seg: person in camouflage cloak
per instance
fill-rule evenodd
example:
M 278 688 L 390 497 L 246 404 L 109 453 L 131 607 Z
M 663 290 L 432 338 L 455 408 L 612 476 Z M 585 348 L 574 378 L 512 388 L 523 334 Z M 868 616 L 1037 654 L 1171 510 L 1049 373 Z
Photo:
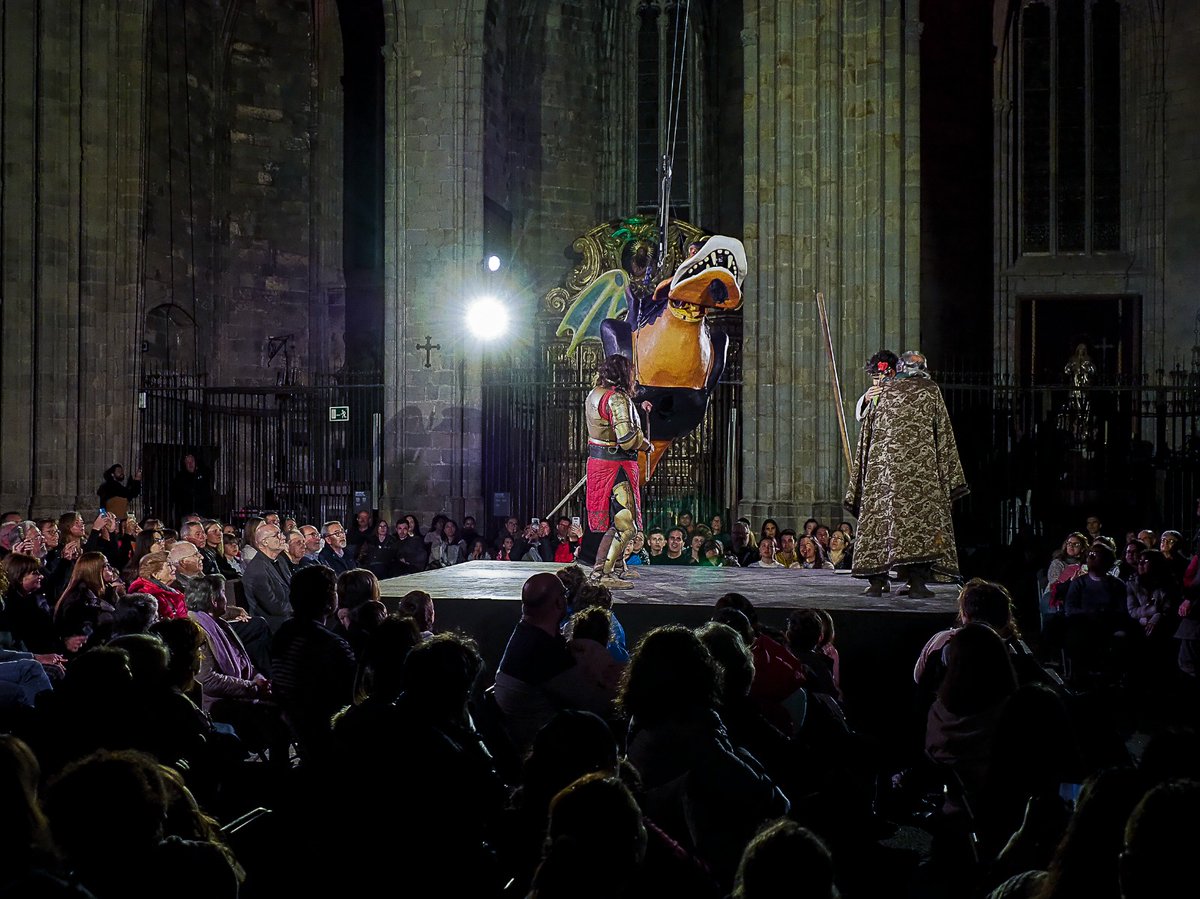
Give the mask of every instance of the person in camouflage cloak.
M 887 589 L 887 572 L 897 567 L 909 584 L 899 592 L 918 599 L 934 595 L 925 584 L 933 578 L 960 579 L 950 503 L 968 493 L 951 423 L 940 389 L 930 380 L 925 356 L 912 350 L 900 356 L 895 377 L 880 377 L 878 396 L 865 410 L 844 505 L 858 520 L 858 535 L 854 543 L 852 576 L 870 580 L 864 595 L 879 596 Z M 894 355 L 881 351 L 871 361 Z

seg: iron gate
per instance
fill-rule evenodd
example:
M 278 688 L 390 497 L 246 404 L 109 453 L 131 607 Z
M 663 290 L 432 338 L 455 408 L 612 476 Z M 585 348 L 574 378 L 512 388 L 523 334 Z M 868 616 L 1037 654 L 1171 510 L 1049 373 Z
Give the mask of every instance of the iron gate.
M 142 423 L 145 513 L 176 524 L 180 515 L 192 510 L 174 508 L 171 488 L 186 453 L 195 455 L 199 468 L 209 474 L 213 486 L 212 513 L 223 520 L 238 522 L 265 509 L 279 510 L 311 523 L 343 517 L 361 507 L 370 509 L 377 505 L 383 387 L 379 384 L 335 384 L 320 386 L 284 386 L 264 388 L 208 387 L 203 375 L 147 375 L 139 401 Z

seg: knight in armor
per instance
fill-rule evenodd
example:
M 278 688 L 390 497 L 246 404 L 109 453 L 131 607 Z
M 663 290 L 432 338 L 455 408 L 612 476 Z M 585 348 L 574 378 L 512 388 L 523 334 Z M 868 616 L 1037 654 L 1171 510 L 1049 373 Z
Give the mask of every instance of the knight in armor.
M 591 580 L 613 590 L 632 587 L 629 578 L 638 576 L 624 566 L 624 550 L 641 527 L 639 453 L 650 453 L 653 447 L 643 434 L 633 398 L 634 378 L 631 362 L 625 356 L 614 354 L 606 357 L 597 368 L 596 385 L 585 400 L 585 416 L 588 432 L 588 450 L 586 504 L 589 530 L 603 533 L 596 555 Z

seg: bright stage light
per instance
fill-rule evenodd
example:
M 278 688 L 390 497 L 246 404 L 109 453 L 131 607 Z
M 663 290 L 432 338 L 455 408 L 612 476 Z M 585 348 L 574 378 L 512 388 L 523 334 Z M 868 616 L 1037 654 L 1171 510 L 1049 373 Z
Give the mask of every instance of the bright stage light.
M 485 265 L 488 271 L 493 273 L 499 271 L 502 265 L 502 261 L 498 255 L 491 254 L 487 256 L 485 260 Z
M 492 296 L 483 296 L 472 301 L 466 310 L 466 325 L 472 335 L 483 340 L 491 340 L 502 336 L 508 331 L 508 309 Z

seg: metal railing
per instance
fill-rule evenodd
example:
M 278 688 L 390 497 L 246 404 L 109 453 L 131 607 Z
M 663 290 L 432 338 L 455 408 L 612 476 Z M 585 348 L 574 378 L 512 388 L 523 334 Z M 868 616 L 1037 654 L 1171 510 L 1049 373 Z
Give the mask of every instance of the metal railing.
M 210 512 L 230 521 L 262 509 L 276 509 L 315 522 L 344 517 L 358 506 L 374 507 L 383 387 L 376 383 L 309 386 L 289 385 L 265 388 L 209 387 L 203 375 L 147 374 L 139 400 L 142 418 L 144 485 L 143 506 L 147 514 L 178 524 L 178 516 L 192 510 L 177 508 L 171 487 L 185 454 L 193 454 L 214 485 Z

